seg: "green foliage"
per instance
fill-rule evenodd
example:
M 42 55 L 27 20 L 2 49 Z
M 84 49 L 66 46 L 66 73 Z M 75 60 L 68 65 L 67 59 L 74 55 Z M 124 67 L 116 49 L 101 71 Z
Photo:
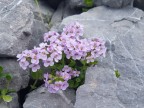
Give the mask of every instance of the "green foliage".
M 42 80 L 43 76 L 43 71 L 41 70 L 36 71 L 38 72 L 31 72 L 32 79 L 37 80 Z
M 120 74 L 118 70 L 115 70 L 115 75 L 118 79 L 120 76 Z
M 10 83 L 12 79 L 12 75 L 8 73 L 3 73 L 3 68 L 4 67 L 0 66 L 0 79 L 5 79 L 6 81 L 6 87 L 2 89 L 0 89 L 0 99 L 1 99 L 6 102 L 11 102 L 12 100 L 12 96 L 8 95 L 9 94 L 16 91 L 8 89 L 9 85 L 9 83 Z
M 84 5 L 85 3 L 86 7 L 92 7 L 94 5 L 94 1 L 92 0 L 84 0 Z
M 85 8 L 82 8 L 82 11 L 85 12 L 87 11 L 94 6 L 94 1 L 92 0 L 84 0 Z
M 39 70 L 36 72 L 31 72 L 31 76 L 33 80 L 35 80 L 34 84 L 32 85 L 30 85 L 32 90 L 36 89 L 37 88 L 36 85 L 38 81 L 38 80 L 42 80 L 43 78 L 43 70 Z
M 69 85 L 70 88 L 74 88 L 75 89 L 79 87 L 80 85 L 84 84 L 85 79 L 85 75 L 86 71 L 89 66 L 93 66 L 97 64 L 98 62 L 99 61 L 95 61 L 90 63 L 86 63 L 86 61 L 84 60 L 79 61 L 75 61 L 71 59 L 69 65 L 70 67 L 79 71 L 80 71 L 80 73 L 79 77 L 72 78 L 72 79 L 68 81 Z
M 6 102 L 11 102 L 12 100 L 12 96 L 8 95 L 2 95 L 2 99 Z
M 64 81 L 62 80 L 64 79 L 55 77 L 56 73 L 56 71 L 61 71 L 65 65 L 67 65 L 73 69 L 74 70 L 80 71 L 80 75 L 77 77 L 75 77 L 68 81 L 70 89 L 71 88 L 77 89 L 80 85 L 84 84 L 85 78 L 85 74 L 88 67 L 96 65 L 99 62 L 97 61 L 92 62 L 88 63 L 87 64 L 86 60 L 80 60 L 82 61 L 76 60 L 76 61 L 72 59 L 66 59 L 66 56 L 63 52 L 62 57 L 63 58 L 59 61 L 61 62 L 55 63 L 55 65 L 49 67 L 51 75 L 50 77 L 54 79 L 54 81 Z M 38 80 L 42 80 L 43 76 L 43 72 L 45 71 L 39 70 L 36 72 L 31 72 L 32 79 L 36 80 L 35 81 L 33 85 L 31 85 L 31 88 L 32 90 L 37 88 L 36 85 L 38 81 Z

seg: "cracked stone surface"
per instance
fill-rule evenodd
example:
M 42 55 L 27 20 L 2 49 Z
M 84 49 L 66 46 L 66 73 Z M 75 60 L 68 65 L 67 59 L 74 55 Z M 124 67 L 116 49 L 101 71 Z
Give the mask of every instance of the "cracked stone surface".
M 68 17 L 63 20 L 60 26 L 60 28 L 65 25 L 73 21 L 77 21 L 84 25 L 84 32 L 85 32 L 84 36 L 88 38 L 99 37 L 107 41 L 108 50 L 106 58 L 99 60 L 99 66 L 91 67 L 87 70 L 85 84 L 78 88 L 76 95 L 76 99 L 75 108 L 143 108 L 144 104 L 144 46 L 144 12 L 136 8 L 127 7 L 120 9 L 113 9 L 101 6 L 92 9 L 87 12 L 81 14 Z M 120 74 L 121 74 L 120 78 L 116 78 L 114 74 L 114 70 L 119 70 Z
M 15 57 L 17 54 L 26 49 L 29 47 L 31 42 L 35 44 L 33 45 L 38 45 L 42 38 L 43 33 L 47 31 L 47 26 L 46 28 L 45 24 L 40 21 L 37 24 L 38 20 L 34 19 L 34 14 L 35 10 L 32 10 L 32 6 L 29 2 L 25 2 L 25 0 L 1 0 L 0 3 L 0 47 L 0 57 Z M 36 36 L 37 38 L 39 34 L 39 40 L 38 38 L 36 42 Z
M 57 93 L 49 93 L 48 90 L 47 91 L 45 87 L 41 87 L 37 89 L 30 93 L 29 93 L 23 106 L 25 108 L 74 108 L 73 103 L 74 105 L 75 99 L 75 91 L 70 89 L 68 89 L 65 91 L 61 91 Z

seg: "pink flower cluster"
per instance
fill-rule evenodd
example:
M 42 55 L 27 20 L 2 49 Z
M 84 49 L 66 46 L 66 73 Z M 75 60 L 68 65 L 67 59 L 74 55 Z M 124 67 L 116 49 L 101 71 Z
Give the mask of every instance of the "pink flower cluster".
M 69 85 L 67 81 L 74 77 L 78 77 L 80 73 L 79 71 L 73 70 L 68 66 L 66 64 L 63 69 L 61 70 L 63 71 L 57 71 L 55 76 L 53 76 L 50 74 L 47 73 L 45 74 L 44 75 L 45 80 L 44 78 L 45 86 L 45 87 L 49 89 L 47 90 L 51 93 L 55 93 L 60 90 L 66 90 L 66 89 Z
M 105 42 L 102 40 L 97 38 L 91 39 L 87 39 L 82 37 L 83 35 L 83 26 L 78 23 L 79 22 L 75 22 L 68 25 L 63 28 L 63 32 L 60 34 L 54 31 L 48 31 L 50 32 L 44 34 L 44 42 L 39 44 L 39 47 L 34 47 L 34 49 L 30 50 L 26 50 L 19 54 L 17 56 L 19 63 L 20 67 L 22 67 L 25 71 L 27 68 L 31 68 L 33 72 L 37 72 L 40 68 L 40 62 L 42 62 L 45 68 L 46 67 L 53 66 L 54 64 L 59 62 L 62 58 L 64 53 L 67 59 L 80 60 L 84 60 L 88 63 L 93 62 L 99 57 L 101 56 L 105 56 L 106 51 Z M 49 74 L 44 74 L 45 80 L 45 84 L 49 91 L 51 92 L 55 92 L 61 89 L 61 90 L 65 90 L 68 86 L 68 85 L 67 81 L 73 77 L 75 77 L 79 76 L 80 73 L 81 72 L 72 70 L 70 67 L 66 66 L 65 66 L 62 71 L 58 72 L 56 72 L 56 76 L 55 77 L 58 78 L 63 79 L 59 81 L 55 81 L 54 77 L 55 76 L 53 76 Z

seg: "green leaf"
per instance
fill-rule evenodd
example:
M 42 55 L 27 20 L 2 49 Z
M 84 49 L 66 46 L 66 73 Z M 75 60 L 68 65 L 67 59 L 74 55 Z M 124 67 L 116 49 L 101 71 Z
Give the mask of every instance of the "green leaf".
M 74 67 L 76 63 L 74 60 L 71 60 L 69 64 L 70 67 Z
M 120 74 L 118 70 L 115 70 L 115 75 L 118 79 L 120 76 Z
M 12 100 L 12 96 L 8 95 L 2 95 L 2 99 L 6 102 L 11 102 Z
M 57 67 L 55 67 L 59 70 L 63 70 L 61 69 L 65 66 L 63 65 L 57 65 Z
M 8 92 L 8 90 L 6 89 L 2 89 L 1 92 L 2 95 L 6 95 Z
M 70 88 L 74 88 L 74 81 L 72 80 L 70 80 L 68 81 L 69 85 Z
M 81 79 L 80 78 L 76 78 L 76 82 L 79 82 L 77 83 L 81 82 Z
M 5 78 L 9 81 L 13 80 L 12 79 L 12 75 L 10 74 L 5 74 Z
M 88 7 L 92 7 L 94 4 L 93 0 L 84 0 L 85 5 Z
M 4 72 L 3 71 L 3 67 L 1 65 L 0 67 L 0 73 Z
M 77 88 L 79 85 L 80 87 L 80 83 L 76 82 L 75 83 L 73 88 Z
M 40 79 L 40 81 L 43 77 L 43 71 L 41 70 L 36 71 L 38 72 L 31 72 L 31 75 L 34 80 L 36 80 Z
M 97 59 L 96 61 L 88 63 L 91 65 L 97 65 L 98 63 Z
M 84 65 L 86 65 L 86 60 L 81 60 L 81 63 Z

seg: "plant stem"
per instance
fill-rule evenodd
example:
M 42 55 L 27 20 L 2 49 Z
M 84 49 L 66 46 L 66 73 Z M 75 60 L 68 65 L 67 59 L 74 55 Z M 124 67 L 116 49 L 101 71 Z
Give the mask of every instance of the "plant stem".
M 38 81 L 38 79 L 36 79 L 31 87 L 31 91 L 32 90 L 36 88 L 36 85 Z
M 35 0 L 35 2 L 38 8 L 40 19 L 41 17 L 42 23 L 43 21 L 44 23 L 43 18 L 40 8 L 38 0 Z
M 38 79 L 36 80 L 35 81 L 33 85 L 35 87 L 38 81 Z

